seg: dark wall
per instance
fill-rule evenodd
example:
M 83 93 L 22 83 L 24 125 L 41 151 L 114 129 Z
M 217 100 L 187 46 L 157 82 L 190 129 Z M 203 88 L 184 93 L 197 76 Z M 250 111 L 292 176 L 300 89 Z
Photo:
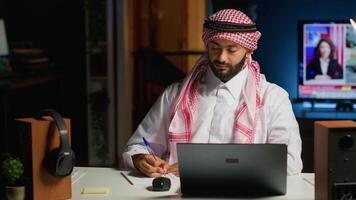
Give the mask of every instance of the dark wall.
M 43 49 L 45 54 L 50 60 L 53 66 L 62 74 L 61 79 L 61 88 L 50 98 L 57 98 L 61 103 L 56 109 L 65 116 L 71 118 L 73 146 L 80 160 L 87 161 L 87 152 L 86 97 L 86 78 L 85 55 L 85 45 L 84 0 L 53 0 L 49 1 L 43 0 L 28 1 L 24 0 L 0 0 L 0 17 L 4 18 L 5 22 L 8 41 L 10 46 L 15 46 L 21 44 Z
M 255 57 L 259 62 L 263 72 L 266 76 L 268 80 L 277 84 L 284 88 L 289 94 L 291 99 L 297 98 L 297 61 L 298 57 L 297 53 L 298 49 L 297 42 L 297 24 L 298 20 L 347 20 L 352 16 L 356 15 L 356 0 L 292 0 L 288 1 L 282 0 L 257 0 L 257 21 L 258 27 L 262 34 L 259 46 L 255 53 Z

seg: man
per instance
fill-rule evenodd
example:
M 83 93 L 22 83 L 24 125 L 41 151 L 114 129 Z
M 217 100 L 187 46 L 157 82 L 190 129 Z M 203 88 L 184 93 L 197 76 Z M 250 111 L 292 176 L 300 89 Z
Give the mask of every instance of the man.
M 207 49 L 207 55 L 201 57 L 197 62 L 191 73 L 180 83 L 175 83 L 168 87 L 154 105 L 139 126 L 129 141 L 123 156 L 123 162 L 126 167 L 136 168 L 144 174 L 150 177 L 156 177 L 169 172 L 179 175 L 176 148 L 176 143 L 283 143 L 288 145 L 288 175 L 300 173 L 302 168 L 301 153 L 301 142 L 298 125 L 294 116 L 287 92 L 278 86 L 267 82 L 264 76 L 260 74 L 258 63 L 252 60 L 251 55 L 257 47 L 257 42 L 261 35 L 256 29 L 255 24 L 243 13 L 237 10 L 227 9 L 218 12 L 209 17 L 204 23 L 203 40 Z M 146 138 L 151 144 L 156 156 L 150 155 L 144 143 L 142 137 Z

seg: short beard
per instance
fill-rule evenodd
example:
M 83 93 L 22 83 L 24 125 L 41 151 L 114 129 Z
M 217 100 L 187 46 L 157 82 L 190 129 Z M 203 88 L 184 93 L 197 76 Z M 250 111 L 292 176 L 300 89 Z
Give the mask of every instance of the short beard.
M 214 63 L 218 63 L 220 62 L 216 60 L 212 62 L 209 57 L 208 61 L 209 59 L 209 65 L 211 69 L 217 78 L 219 78 L 222 82 L 226 83 L 228 81 L 241 71 L 245 63 L 246 57 L 246 55 L 245 55 L 242 60 L 238 63 L 236 65 L 232 66 L 229 64 L 227 64 L 230 68 L 228 72 L 227 73 L 223 73 L 215 68 L 215 67 Z

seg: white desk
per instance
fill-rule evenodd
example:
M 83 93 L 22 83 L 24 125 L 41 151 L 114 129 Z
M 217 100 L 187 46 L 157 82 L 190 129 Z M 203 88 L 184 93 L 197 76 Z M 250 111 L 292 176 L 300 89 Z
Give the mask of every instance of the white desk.
M 169 191 L 165 192 L 156 192 L 148 190 L 149 185 L 132 185 L 121 175 L 119 170 L 108 168 L 77 167 L 78 170 L 87 170 L 85 174 L 73 184 L 72 193 L 72 200 L 79 200 L 85 199 L 96 200 L 117 200 L 133 200 L 158 199 L 162 200 L 167 199 L 182 199 L 180 192 L 180 187 L 179 183 L 174 183 Z M 281 196 L 275 196 L 264 198 L 257 198 L 260 200 L 280 200 L 285 199 L 302 200 L 310 200 L 314 199 L 314 187 L 312 183 L 306 180 L 312 180 L 315 174 L 301 174 L 294 176 L 288 176 L 287 181 L 287 195 Z M 104 196 L 102 195 L 82 195 L 81 193 L 84 187 L 106 187 L 110 189 L 109 195 Z M 202 198 L 193 197 L 195 198 L 183 198 L 186 199 L 191 199 L 198 200 Z

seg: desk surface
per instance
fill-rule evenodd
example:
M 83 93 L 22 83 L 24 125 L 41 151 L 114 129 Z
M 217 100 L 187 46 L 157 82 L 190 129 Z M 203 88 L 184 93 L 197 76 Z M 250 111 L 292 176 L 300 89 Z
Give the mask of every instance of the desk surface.
M 132 185 L 121 175 L 119 170 L 110 168 L 104 168 L 78 167 L 75 169 L 86 171 L 79 179 L 74 180 L 72 192 L 72 200 L 93 199 L 99 200 L 104 199 L 118 199 L 133 200 L 156 199 L 182 199 L 180 192 L 180 186 L 178 182 L 172 184 L 172 186 L 170 190 L 166 192 L 153 192 L 148 189 L 150 185 Z M 258 198 L 259 200 L 266 199 L 270 200 L 289 199 L 299 199 L 308 200 L 314 199 L 314 189 L 313 180 L 314 174 L 302 174 L 294 176 L 288 176 L 287 181 L 287 194 L 283 196 L 275 196 L 263 198 Z M 109 195 L 85 195 L 81 194 L 84 187 L 105 187 L 109 188 Z M 202 198 L 183 198 L 186 199 L 191 199 L 198 200 Z

